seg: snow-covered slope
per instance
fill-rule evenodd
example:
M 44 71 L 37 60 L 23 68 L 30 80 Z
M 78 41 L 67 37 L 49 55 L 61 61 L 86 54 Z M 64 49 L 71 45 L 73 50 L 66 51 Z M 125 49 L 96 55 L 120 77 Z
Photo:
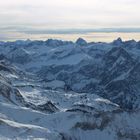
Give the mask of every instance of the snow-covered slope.
M 88 43 L 80 37 L 76 42 L 56 40 L 50 39 L 46 41 L 30 41 L 2 42 L 0 45 L 0 139 L 20 139 L 27 139 L 31 140 L 36 138 L 52 140 L 104 140 L 140 140 L 140 127 L 139 123 L 140 113 L 140 49 L 140 43 L 133 40 L 123 42 L 120 37 L 111 43 Z

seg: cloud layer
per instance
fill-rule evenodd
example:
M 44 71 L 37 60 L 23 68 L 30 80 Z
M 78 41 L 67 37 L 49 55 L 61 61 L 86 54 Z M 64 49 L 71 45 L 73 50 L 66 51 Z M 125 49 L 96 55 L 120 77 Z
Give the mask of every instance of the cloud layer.
M 112 27 L 140 27 L 140 10 L 139 5 L 140 7 L 140 1 L 138 0 L 50 0 L 5 0 L 0 2 L 0 26 L 8 26 L 15 25 L 13 26 L 24 25 L 28 25 L 37 26 L 49 28 L 81 28 Z

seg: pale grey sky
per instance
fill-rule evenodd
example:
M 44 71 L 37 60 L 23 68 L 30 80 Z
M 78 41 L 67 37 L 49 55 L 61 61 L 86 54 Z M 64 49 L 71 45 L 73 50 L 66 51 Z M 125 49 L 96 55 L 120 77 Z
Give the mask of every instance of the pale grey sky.
M 29 26 L 27 25 L 34 26 L 40 25 L 40 28 L 80 28 L 103 28 L 118 27 L 116 28 L 123 27 L 140 27 L 140 0 L 0 0 L 0 27 L 4 27 L 13 25 L 16 26 L 22 25 Z

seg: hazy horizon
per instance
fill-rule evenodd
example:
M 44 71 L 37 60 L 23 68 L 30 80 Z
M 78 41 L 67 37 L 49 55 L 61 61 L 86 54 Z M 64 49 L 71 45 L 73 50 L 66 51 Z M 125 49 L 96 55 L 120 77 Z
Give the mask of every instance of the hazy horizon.
M 54 38 L 58 37 L 58 39 L 63 38 L 61 39 L 66 39 L 70 40 L 74 38 L 79 35 L 79 37 L 84 36 L 91 38 L 91 37 L 100 38 L 97 40 L 103 41 L 102 35 L 106 38 L 112 33 L 116 33 L 115 37 L 120 34 L 122 38 L 127 39 L 133 39 L 140 40 L 139 34 L 140 32 L 140 7 L 139 9 L 140 1 L 138 0 L 88 0 L 38 0 L 5 0 L 0 2 L 0 40 L 5 40 L 30 39 L 41 39 L 50 37 Z M 98 34 L 94 36 L 90 36 L 89 34 Z M 107 40 L 110 41 L 114 36 L 114 35 Z M 69 37 L 71 34 L 73 37 Z
M 140 33 L 120 33 L 116 32 L 108 33 L 98 32 L 100 33 L 93 33 L 77 34 L 79 33 L 75 34 L 30 34 L 20 33 L 12 34 L 14 33 L 9 33 L 4 35 L 3 33 L 2 37 L 0 33 L 0 41 L 8 41 L 25 40 L 29 39 L 32 40 L 40 40 L 55 39 L 69 41 L 76 41 L 79 37 L 80 39 L 80 37 L 84 39 L 88 42 L 113 42 L 111 41 L 118 39 L 116 38 L 121 37 L 123 41 L 132 40 L 140 41 Z

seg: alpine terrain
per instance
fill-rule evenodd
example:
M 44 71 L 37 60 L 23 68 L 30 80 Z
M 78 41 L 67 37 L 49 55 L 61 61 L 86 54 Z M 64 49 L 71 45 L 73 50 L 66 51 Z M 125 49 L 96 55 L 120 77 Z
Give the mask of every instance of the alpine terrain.
M 29 40 L 23 41 L 19 40 L 14 42 L 0 42 L 0 140 L 32 140 L 36 139 L 49 140 L 140 140 L 140 41 L 138 42 L 134 40 L 124 41 L 120 38 L 110 43 L 98 42 L 86 42 L 84 39 L 80 38 L 75 42 L 49 39 L 46 41 L 33 41 Z

